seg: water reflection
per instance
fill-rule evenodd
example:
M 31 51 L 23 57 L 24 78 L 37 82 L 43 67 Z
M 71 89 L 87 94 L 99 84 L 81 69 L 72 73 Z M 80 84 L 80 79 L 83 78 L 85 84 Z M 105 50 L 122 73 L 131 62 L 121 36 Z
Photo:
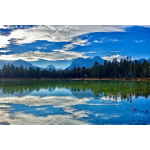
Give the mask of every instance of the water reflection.
M 47 119 L 49 120 L 46 124 L 88 124 L 84 121 L 80 121 L 79 119 L 83 117 L 88 117 L 85 111 L 77 111 L 77 112 L 71 107 L 75 105 L 85 104 L 85 103 L 90 100 L 86 98 L 82 99 L 79 99 L 74 97 L 64 96 L 65 97 L 59 96 L 47 96 L 43 97 L 37 96 L 28 96 L 18 97 L 14 96 L 16 97 L 2 97 L 0 101 L 1 105 L 0 105 L 0 110 L 3 110 L 3 113 L 0 114 L 5 114 L 5 116 L 9 116 L 7 122 L 11 122 L 11 124 L 15 123 L 11 121 L 17 120 L 16 121 L 18 120 L 17 124 L 44 124 Z M 21 117 L 22 118 L 27 121 L 25 121 L 21 122 L 20 121 Z M 5 120 L 3 119 L 5 118 L 1 119 L 3 115 L 0 118 L 0 120 Z M 6 104 L 4 105 L 1 104 Z
M 104 94 L 105 97 L 109 97 L 114 99 L 115 101 L 119 97 L 121 97 L 121 100 L 124 99 L 130 100 L 134 95 L 136 99 L 140 96 L 144 96 L 146 98 L 150 96 L 150 82 L 137 82 L 131 81 L 127 82 L 121 81 L 85 81 L 87 82 L 79 81 L 42 81 L 38 80 L 36 81 L 16 81 L 8 82 L 6 81 L 0 82 L 0 92 L 1 96 L 4 95 L 9 95 L 23 96 L 35 91 L 39 92 L 39 90 L 44 89 L 50 92 L 51 92 L 55 91 L 56 87 L 58 89 L 66 89 L 70 90 L 72 94 L 78 98 L 88 97 L 92 97 L 94 98 L 99 97 L 99 96 Z
M 150 124 L 150 110 L 148 106 L 150 106 L 150 82 L 130 82 L 108 81 L 86 81 L 88 82 L 80 81 L 42 81 L 38 80 L 36 81 L 18 81 L 0 82 L 0 124 Z

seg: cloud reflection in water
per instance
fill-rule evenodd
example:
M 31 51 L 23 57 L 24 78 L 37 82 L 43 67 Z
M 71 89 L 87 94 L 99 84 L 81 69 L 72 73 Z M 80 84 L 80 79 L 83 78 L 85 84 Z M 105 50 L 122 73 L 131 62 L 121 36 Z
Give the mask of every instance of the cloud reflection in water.
M 125 93 L 121 93 L 118 91 L 113 92 L 112 88 L 113 84 L 111 82 L 111 88 L 105 92 L 106 83 L 97 85 L 99 84 L 93 82 L 93 85 L 91 89 L 85 89 L 82 83 L 79 89 L 77 84 L 73 86 L 77 88 L 65 87 L 60 87 L 49 85 L 44 84 L 39 86 L 35 90 L 36 85 L 32 86 L 28 90 L 27 85 L 14 87 L 6 86 L 4 85 L 0 90 L 0 124 L 62 124 L 135 124 L 149 124 L 150 111 L 148 110 L 147 106 L 150 105 L 150 98 L 148 97 L 146 98 L 141 95 L 140 91 L 135 94 L 142 96 L 135 97 L 133 87 L 132 90 L 133 92 L 131 94 Z M 133 108 L 137 108 L 137 111 L 133 113 Z M 120 89 L 120 85 L 115 85 L 118 89 Z M 148 91 L 145 91 L 146 95 L 149 95 Z M 145 114 L 145 109 L 149 111 Z M 121 94 L 124 94 L 124 99 Z M 130 85 L 129 83 L 124 86 Z M 96 89 L 95 86 L 99 86 Z M 98 89 L 100 86 L 100 90 Z

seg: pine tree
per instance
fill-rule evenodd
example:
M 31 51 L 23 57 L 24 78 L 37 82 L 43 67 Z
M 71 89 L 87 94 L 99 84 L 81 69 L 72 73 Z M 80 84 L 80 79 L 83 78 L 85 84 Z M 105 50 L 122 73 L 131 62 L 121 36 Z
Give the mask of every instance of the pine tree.
M 99 79 L 99 72 L 98 65 L 99 65 L 97 61 L 95 61 L 94 66 L 94 77 L 98 77 Z
M 128 62 L 128 77 L 132 77 L 133 80 L 132 66 L 131 60 L 131 56 L 130 55 Z
M 25 78 L 41 78 L 39 77 L 46 78 L 68 78 L 85 77 L 106 78 L 111 77 L 120 78 L 130 77 L 135 78 L 139 77 L 144 78 L 150 77 L 150 63 L 149 63 L 146 61 L 142 63 L 135 60 L 135 62 L 131 62 L 131 57 L 127 57 L 127 59 L 121 59 L 119 63 L 116 58 L 111 61 L 113 62 L 104 60 L 104 65 L 102 65 L 97 62 L 95 62 L 93 66 L 90 68 L 86 68 L 83 66 L 82 68 L 78 67 L 78 68 L 75 67 L 69 70 L 69 69 L 62 70 L 57 71 L 53 69 L 52 71 L 51 67 L 49 70 L 43 69 L 45 70 L 40 70 L 40 68 L 33 69 L 35 68 L 30 67 L 29 70 L 26 67 L 25 70 L 21 64 L 19 67 L 20 68 L 13 66 L 11 63 L 11 67 L 9 64 L 3 66 L 2 70 L 0 70 L 0 78 Z
M 0 78 L 2 78 L 2 70 L 0 68 Z
M 148 77 L 150 77 L 150 62 L 148 65 Z
M 122 79 L 123 77 L 123 59 L 120 60 L 119 71 L 119 75 Z
M 38 66 L 36 69 L 36 78 L 39 78 L 40 76 L 40 68 Z
M 19 70 L 19 78 L 22 78 L 24 74 L 23 75 L 23 71 L 24 69 L 22 65 L 20 65 Z
M 103 77 L 105 78 L 107 74 L 106 75 L 107 67 L 107 61 L 105 59 L 103 69 Z
M 2 74 L 3 78 L 7 78 L 7 66 L 5 64 L 4 67 L 2 69 Z

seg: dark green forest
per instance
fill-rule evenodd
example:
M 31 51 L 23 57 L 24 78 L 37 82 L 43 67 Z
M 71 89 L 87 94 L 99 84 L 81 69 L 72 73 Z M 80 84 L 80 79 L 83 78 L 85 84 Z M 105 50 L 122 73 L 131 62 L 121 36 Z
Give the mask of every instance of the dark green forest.
M 52 70 L 51 68 L 48 70 L 41 70 L 38 67 L 35 69 L 31 67 L 30 66 L 29 71 L 26 67 L 25 69 L 21 64 L 20 67 L 18 67 L 13 66 L 13 64 L 9 65 L 9 64 L 4 66 L 1 70 L 0 68 L 0 78 L 81 78 L 85 77 L 98 78 L 144 78 L 150 77 L 150 62 L 149 64 L 146 60 L 142 63 L 137 60 L 133 61 L 131 61 L 131 58 L 127 57 L 127 59 L 121 59 L 119 63 L 116 58 L 111 61 L 104 61 L 104 65 L 102 65 L 97 62 L 95 62 L 92 68 L 88 68 L 82 67 L 83 68 L 77 67 L 79 68 L 74 67 L 74 68 L 70 70 L 68 69 L 56 71 L 57 70 Z

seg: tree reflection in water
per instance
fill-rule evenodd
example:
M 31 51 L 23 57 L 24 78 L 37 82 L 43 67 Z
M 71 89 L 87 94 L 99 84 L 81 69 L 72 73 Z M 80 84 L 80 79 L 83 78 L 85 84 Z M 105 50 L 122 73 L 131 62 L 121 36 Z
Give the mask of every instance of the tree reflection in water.
M 150 95 L 150 82 L 144 82 L 124 81 L 85 81 L 87 82 L 81 81 L 67 81 L 69 80 L 63 81 L 55 81 L 43 80 L 45 81 L 37 80 L 28 81 L 30 80 L 26 81 L 1 81 L 0 84 L 0 88 L 4 94 L 8 94 L 12 95 L 15 93 L 23 94 L 26 91 L 31 92 L 35 90 L 38 92 L 41 89 L 49 89 L 47 90 L 52 91 L 56 88 L 60 89 L 62 88 L 69 89 L 75 97 L 81 98 L 77 96 L 79 92 L 82 92 L 83 97 L 87 97 L 88 95 L 86 91 L 90 89 L 94 96 L 91 97 L 99 97 L 99 95 L 103 95 L 106 99 L 112 99 L 116 101 L 125 100 L 130 101 L 128 102 L 132 103 L 132 99 L 133 97 L 137 98 L 141 96 L 148 98 Z

